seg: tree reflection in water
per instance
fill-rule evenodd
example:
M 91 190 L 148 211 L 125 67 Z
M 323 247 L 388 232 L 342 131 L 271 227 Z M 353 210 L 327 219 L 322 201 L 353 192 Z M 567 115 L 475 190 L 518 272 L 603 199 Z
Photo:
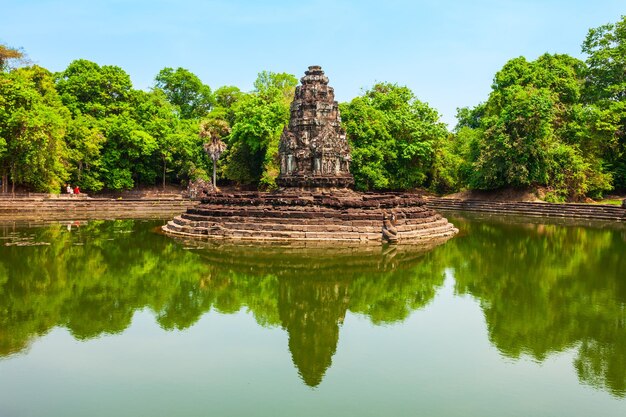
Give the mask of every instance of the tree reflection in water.
M 135 310 L 152 309 L 160 326 L 166 330 L 187 328 L 212 309 L 227 314 L 246 308 L 261 326 L 280 326 L 287 331 L 293 361 L 306 385 L 317 386 L 321 382 L 338 346 L 339 330 L 347 311 L 367 316 L 374 324 L 400 322 L 433 300 L 447 269 L 454 270 L 457 293 L 475 296 L 483 309 L 491 342 L 506 356 L 514 359 L 527 354 L 541 362 L 551 354 L 575 347 L 578 352 L 574 365 L 581 381 L 619 396 L 626 396 L 626 283 L 619 271 L 624 271 L 626 247 L 623 231 L 593 228 L 455 219 L 463 234 L 433 251 L 403 248 L 333 246 L 331 257 L 325 247 L 240 246 L 207 243 L 197 250 L 183 250 L 188 245 L 154 233 L 155 224 L 138 221 L 92 221 L 69 232 L 65 225 L 15 229 L 0 226 L 0 238 L 10 246 L 0 246 L 0 357 L 24 351 L 32 341 L 57 326 L 66 327 L 78 340 L 124 331 L 131 323 Z M 50 245 L 29 246 L 40 242 Z
M 507 357 L 517 358 L 524 354 L 543 362 L 550 354 L 576 347 L 578 354 L 574 364 L 581 382 L 606 390 L 617 396 L 626 397 L 626 267 L 626 236 L 623 225 L 610 229 L 549 224 L 515 223 L 510 219 L 497 221 L 464 221 L 456 219 L 464 231 L 464 237 L 443 249 L 449 254 L 447 259 L 455 268 L 456 291 L 461 294 L 472 294 L 480 303 L 487 323 L 490 341 Z

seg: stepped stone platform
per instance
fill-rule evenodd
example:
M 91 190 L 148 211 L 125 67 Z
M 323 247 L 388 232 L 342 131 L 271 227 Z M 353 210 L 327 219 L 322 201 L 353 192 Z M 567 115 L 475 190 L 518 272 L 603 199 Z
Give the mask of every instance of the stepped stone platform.
M 420 196 L 404 194 L 362 194 L 345 189 L 319 192 L 307 190 L 285 189 L 275 193 L 244 192 L 233 194 L 214 194 L 202 200 L 202 204 L 171 220 L 162 228 L 164 232 L 175 236 L 219 239 L 281 241 L 298 241 L 376 243 L 442 243 L 456 234 L 458 230 L 438 213 L 426 207 L 424 201 Z
M 563 218 L 626 222 L 626 209 L 619 206 L 570 203 L 560 204 L 536 202 L 507 202 L 476 200 L 466 200 L 443 198 L 428 198 L 426 201 L 426 206 L 434 209 L 447 211 L 454 210 L 525 216 L 540 217 Z

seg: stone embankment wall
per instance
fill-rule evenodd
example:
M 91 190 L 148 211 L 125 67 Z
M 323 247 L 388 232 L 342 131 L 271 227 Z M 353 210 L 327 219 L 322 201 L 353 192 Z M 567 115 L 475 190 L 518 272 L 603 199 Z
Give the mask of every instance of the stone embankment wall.
M 370 195 L 348 194 L 342 196 L 317 194 L 291 195 L 279 194 L 241 193 L 236 195 L 216 195 L 206 200 L 200 205 L 173 219 L 162 229 L 166 232 L 181 236 L 247 240 L 293 240 L 359 242 L 375 242 L 388 241 L 392 243 L 445 241 L 459 231 L 438 213 L 425 207 L 421 197 L 402 195 Z
M 440 198 L 426 198 L 426 206 L 438 210 L 455 210 L 502 214 L 526 216 L 581 219 L 600 220 L 626 222 L 626 209 L 617 206 L 609 205 L 575 204 L 576 203 L 558 204 L 535 202 L 505 202 L 478 200 L 467 200 Z
M 148 198 L 119 200 L 102 198 L 89 198 L 76 196 L 70 197 L 46 198 L 42 197 L 22 197 L 16 198 L 0 197 L 0 221 L 27 220 L 65 220 L 98 219 L 141 218 L 164 218 L 181 213 L 199 203 L 179 198 L 163 199 L 154 199 Z

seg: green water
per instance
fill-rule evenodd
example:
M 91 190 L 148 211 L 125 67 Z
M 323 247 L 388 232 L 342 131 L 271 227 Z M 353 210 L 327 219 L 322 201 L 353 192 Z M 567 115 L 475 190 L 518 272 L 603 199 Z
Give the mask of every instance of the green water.
M 457 237 L 427 253 L 404 248 L 296 247 L 197 245 L 154 233 L 161 222 L 133 220 L 61 224 L 33 227 L 0 225 L 0 417 L 53 416 L 475 416 L 626 416 L 626 230 L 622 227 L 537 224 L 522 220 L 452 218 L 461 231 Z

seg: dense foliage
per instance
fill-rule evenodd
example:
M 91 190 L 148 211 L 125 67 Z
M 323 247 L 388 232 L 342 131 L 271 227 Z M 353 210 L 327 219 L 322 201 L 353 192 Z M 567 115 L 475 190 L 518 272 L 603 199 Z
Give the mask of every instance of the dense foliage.
M 275 180 L 279 172 L 277 158 L 279 138 L 283 128 L 289 122 L 289 108 L 298 80 L 292 75 L 283 73 L 261 72 L 254 84 L 255 89 L 252 93 L 241 96 L 232 106 L 232 130 L 229 140 L 230 152 L 227 159 L 226 177 L 239 183 L 250 184 L 257 184 L 264 188 L 269 189 L 276 188 Z
M 274 187 L 278 169 L 275 161 L 280 133 L 289 116 L 289 106 L 297 80 L 293 75 L 262 72 L 255 83 L 255 90 L 245 94 L 236 87 L 226 85 L 213 91 L 195 75 L 186 69 L 165 68 L 156 75 L 154 88 L 149 92 L 133 89 L 130 77 L 120 67 L 97 64 L 86 60 L 75 60 L 61 73 L 53 74 L 38 66 L 11 69 L 8 61 L 22 57 L 19 51 L 3 46 L 0 53 L 0 173 L 4 188 L 10 183 L 12 192 L 16 185 L 27 189 L 48 192 L 59 192 L 67 181 L 89 192 L 129 189 L 141 185 L 184 184 L 196 178 L 207 179 L 214 161 L 206 154 L 205 142 L 212 141 L 202 131 L 201 126 L 220 126 L 220 136 L 227 146 L 225 154 L 215 165 L 218 177 L 244 185 L 248 184 L 270 189 Z
M 362 97 L 357 97 L 350 102 L 341 106 L 342 116 L 352 149 L 353 171 L 357 188 L 364 190 L 373 189 L 390 189 L 401 190 L 430 185 L 434 176 L 436 147 L 447 138 L 448 134 L 444 124 L 440 122 L 437 112 L 424 103 L 420 102 L 408 88 L 386 83 L 378 83 Z
M 66 145 L 64 140 L 70 121 L 70 113 L 63 105 L 54 85 L 51 74 L 40 66 L 19 69 L 3 75 L 0 79 L 0 169 L 5 187 L 7 178 L 33 188 L 48 191 L 56 191 L 67 176 L 67 171 L 63 161 Z
M 459 109 L 453 153 L 459 156 L 458 176 L 460 184 L 470 189 L 494 189 L 506 187 L 545 187 L 550 200 L 577 200 L 587 196 L 595 197 L 610 189 L 626 187 L 626 137 L 624 133 L 626 125 L 626 16 L 617 25 L 606 25 L 590 31 L 583 45 L 583 51 L 588 57 L 586 63 L 566 55 L 546 54 L 531 62 L 522 57 L 510 60 L 495 76 L 491 92 L 486 102 L 472 109 Z
M 521 58 L 512 59 L 496 74 L 490 96 L 486 103 L 474 109 L 462 111 L 457 129 L 457 139 L 462 150 L 460 174 L 464 183 L 474 189 L 490 189 L 504 187 L 517 187 L 542 186 L 549 187 L 554 199 L 576 199 L 588 194 L 598 194 L 610 188 L 611 176 L 604 169 L 601 158 L 600 145 L 588 131 L 589 112 L 581 103 L 585 69 L 584 63 L 567 55 L 550 55 L 546 54 L 531 63 Z
M 0 176 L 4 193 L 17 186 L 30 190 L 56 192 L 68 181 L 90 192 L 128 189 L 142 185 L 183 184 L 214 172 L 218 180 L 269 190 L 276 187 L 278 142 L 282 129 L 289 121 L 289 107 L 297 81 L 294 75 L 261 71 L 250 93 L 230 85 L 213 90 L 185 68 L 165 68 L 156 75 L 154 87 L 148 92 L 134 89 L 127 73 L 121 68 L 78 59 L 57 75 L 37 66 L 24 66 L 22 52 L 0 44 Z M 509 60 L 495 76 L 488 99 L 474 108 L 459 108 L 455 132 L 448 132 L 436 111 L 418 99 L 409 88 L 386 82 L 377 83 L 361 96 L 339 106 L 352 150 L 352 171 L 359 190 L 406 190 L 423 187 L 442 193 L 466 189 L 492 190 L 503 188 L 544 189 L 547 200 L 578 200 L 626 186 L 626 16 L 618 22 L 590 30 L 582 46 L 587 62 L 563 54 L 546 54 L 531 62 L 522 56 Z M 215 161 L 206 155 L 201 126 L 220 126 L 226 151 Z
M 614 186 L 626 189 L 626 15 L 620 21 L 615 24 L 609 24 L 590 30 L 583 44 L 583 52 L 588 55 L 587 63 L 588 67 L 583 102 L 591 107 L 592 111 L 590 127 L 591 133 L 598 138 L 602 145 L 602 155 L 603 159 L 614 178 Z

